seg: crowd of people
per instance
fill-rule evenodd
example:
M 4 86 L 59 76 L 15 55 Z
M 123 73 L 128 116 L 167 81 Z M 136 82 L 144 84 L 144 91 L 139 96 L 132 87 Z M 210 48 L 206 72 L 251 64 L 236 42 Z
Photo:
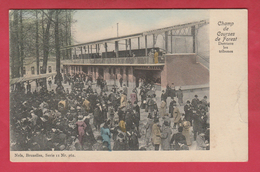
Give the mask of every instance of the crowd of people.
M 11 150 L 16 151 L 65 150 L 111 150 L 188 150 L 195 140 L 197 144 L 197 149 L 204 150 L 209 149 L 209 106 L 206 95 L 201 101 L 196 94 L 190 103 L 189 99 L 183 107 L 183 93 L 180 87 L 177 91 L 174 86 L 167 86 L 166 91 L 163 90 L 161 96 L 157 95 L 155 86 L 151 83 L 144 83 L 139 87 L 128 92 L 129 87 L 124 84 L 119 86 L 115 85 L 109 90 L 103 78 L 99 78 L 95 84 L 91 78 L 81 74 L 70 76 L 65 76 L 63 82 L 71 84 L 71 89 L 64 89 L 61 83 L 57 83 L 56 90 L 48 90 L 46 85 L 43 84 L 40 90 L 31 92 L 31 89 L 20 89 L 21 85 L 15 89 L 10 93 L 10 121 L 11 143 Z M 145 145 L 140 145 L 140 139 L 145 140 Z M 182 107 L 184 108 L 184 113 L 179 112 Z M 156 101 L 160 98 L 161 104 Z M 174 100 L 177 96 L 178 103 Z M 49 86 L 52 83 L 48 81 Z

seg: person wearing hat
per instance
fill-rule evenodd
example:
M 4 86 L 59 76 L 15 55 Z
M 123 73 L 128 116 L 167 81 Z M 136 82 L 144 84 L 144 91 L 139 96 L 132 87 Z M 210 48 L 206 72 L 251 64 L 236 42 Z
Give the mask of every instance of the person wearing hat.
M 197 94 L 196 96 L 195 94 L 194 99 L 193 98 L 191 104 L 194 109 L 194 110 L 198 110 L 199 100 Z
M 163 130 L 165 126 L 164 123 L 167 122 L 171 128 L 171 120 L 168 113 L 167 114 L 166 113 L 164 117 L 161 118 L 163 119 L 162 130 Z
M 134 122 L 137 128 L 138 133 L 139 132 L 139 128 L 140 116 L 140 108 L 136 101 L 135 101 L 133 106 L 134 118 Z
M 118 125 L 119 125 L 119 129 L 123 132 L 126 132 L 126 126 L 125 119 L 123 118 L 121 118 Z
M 154 119 L 154 123 L 152 127 L 152 138 L 153 144 L 155 148 L 156 151 L 158 151 L 161 143 L 161 133 L 159 124 L 159 120 L 160 119 L 156 118 Z
M 154 123 L 153 118 L 151 114 L 149 114 L 148 117 L 147 123 L 145 125 L 145 132 L 146 130 L 145 135 L 146 146 L 148 147 L 151 142 L 152 130 L 153 125 Z
M 201 111 L 197 110 L 198 111 L 194 111 L 193 116 L 193 128 L 194 138 L 194 142 L 197 138 L 197 134 L 202 132 L 203 130 L 203 123 L 204 121 L 202 117 L 204 116 L 202 115 Z
M 122 87 L 123 81 L 123 77 L 121 76 L 119 80 L 120 86 L 121 87 Z
M 184 135 L 182 134 L 183 128 L 184 127 L 179 127 L 178 129 L 178 133 L 174 134 L 173 135 L 170 142 L 171 144 L 174 143 L 174 150 L 183 150 L 190 149 L 187 146 L 186 139 Z
M 152 97 L 153 96 L 148 96 L 147 105 L 147 109 L 149 115 L 150 113 L 153 117 L 154 114 L 155 104 L 156 103 Z
M 128 139 L 129 149 L 130 150 L 139 150 L 139 142 L 138 140 L 139 134 L 136 128 L 135 124 L 133 124 L 130 130 L 130 131 L 127 132 Z
M 169 108 L 169 113 L 171 116 L 172 119 L 173 117 L 173 112 L 174 108 L 176 105 L 176 101 L 173 99 L 175 98 L 173 98 L 170 103 Z
M 79 143 L 82 145 L 83 145 L 83 138 L 85 134 L 85 130 L 87 126 L 83 120 L 83 116 L 81 115 L 78 116 L 78 121 L 76 122 L 78 134 Z
M 186 105 L 184 107 L 185 116 L 185 120 L 190 122 L 191 127 L 192 125 L 192 117 L 193 113 L 191 107 L 190 101 L 188 100 L 187 99 Z
M 38 118 L 37 114 L 36 116 L 35 114 L 33 108 L 30 112 L 31 116 L 30 122 L 31 121 L 33 127 L 36 126 Z
M 126 131 L 130 131 L 130 130 L 132 127 L 134 120 L 133 112 L 131 111 L 126 111 L 125 119 L 126 125 Z
M 176 97 L 176 92 L 174 83 L 172 83 L 170 92 L 170 96 L 173 100 L 174 97 Z
M 176 94 L 176 97 L 177 95 L 179 105 L 182 106 L 183 104 L 183 91 L 181 89 L 181 87 L 180 87 Z
M 108 150 L 111 150 L 111 146 L 110 141 L 111 135 L 110 130 L 108 126 L 109 126 L 109 122 L 111 121 L 107 120 L 101 129 L 101 135 L 103 140 L 103 144 L 105 142 L 109 143 L 107 145 Z
M 173 118 L 174 122 L 173 120 L 174 124 L 174 130 L 176 127 L 178 123 L 179 125 L 179 123 L 181 119 L 181 115 L 179 109 L 176 105 L 175 103 L 173 106 L 173 110 L 172 114 Z
M 203 96 L 205 97 L 201 100 L 201 106 L 206 110 L 204 111 L 208 112 L 208 105 L 207 100 L 207 96 Z
M 112 105 L 115 109 L 116 103 L 116 95 L 113 91 L 112 89 L 109 95 L 108 94 L 108 99 L 112 104 Z
M 122 150 L 127 150 L 127 142 L 126 133 L 121 131 L 122 130 L 118 130 L 115 142 L 114 141 L 114 145 L 113 150 L 119 150 L 117 151 Z
M 102 111 L 103 121 L 106 121 L 108 119 L 107 116 L 107 112 L 108 112 L 106 104 L 102 104 Z
M 167 95 L 165 91 L 163 90 L 162 89 L 161 100 L 162 100 L 166 102 L 167 104 Z
M 124 83 L 123 88 L 123 93 L 125 93 L 126 97 L 128 93 L 128 89 L 126 85 Z
M 84 137 L 84 141 L 87 142 L 88 142 L 88 144 L 92 146 L 92 145 L 96 143 L 96 140 L 94 136 L 92 128 L 90 124 L 90 116 L 85 116 L 83 119 L 83 120 L 87 126 L 85 130 L 86 132 L 85 134 L 87 135 Z
M 158 62 L 158 54 L 157 50 L 155 50 L 154 57 L 154 63 L 157 64 Z
M 135 91 L 133 90 L 131 94 L 130 95 L 131 104 L 133 105 L 136 100 L 137 102 L 137 95 Z
M 127 97 L 125 92 L 124 91 L 122 95 L 121 93 L 120 105 L 120 109 L 125 112 L 126 111 L 127 101 Z
M 100 104 L 101 103 L 97 103 L 93 113 L 94 119 L 94 121 L 93 122 L 95 127 L 97 131 L 100 129 L 100 126 L 103 121 L 102 114 L 102 108 Z
M 165 120 L 164 123 L 164 127 L 162 127 L 161 142 L 161 149 L 164 150 L 170 150 L 170 144 L 172 132 L 170 128 L 170 124 L 169 121 Z
M 186 120 L 185 116 L 182 120 L 181 127 L 182 125 L 183 129 L 182 134 L 185 136 L 186 140 L 187 146 L 191 146 L 192 143 L 191 142 L 190 130 L 191 126 L 190 122 Z
M 206 150 L 206 149 L 209 145 L 205 140 L 205 133 L 201 132 L 198 134 L 197 141 L 196 139 L 197 145 L 196 150 Z
M 86 115 L 88 115 L 88 114 L 90 110 L 90 102 L 87 97 L 83 102 L 82 106 L 85 110 Z
M 112 105 L 111 101 L 109 101 L 107 102 L 108 108 L 108 110 L 107 114 L 108 112 L 108 117 L 110 120 L 110 127 L 114 127 L 114 120 L 115 110 L 113 106 Z
M 164 117 L 166 114 L 166 110 L 167 106 L 165 101 L 163 100 L 162 100 L 159 111 L 160 117 Z

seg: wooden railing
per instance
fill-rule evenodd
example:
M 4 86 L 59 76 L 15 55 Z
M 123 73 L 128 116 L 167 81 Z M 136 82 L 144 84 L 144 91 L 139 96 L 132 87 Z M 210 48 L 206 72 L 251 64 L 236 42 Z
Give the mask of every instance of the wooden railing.
M 145 57 L 129 57 L 111 58 L 105 58 L 87 59 L 78 59 L 66 60 L 62 60 L 62 63 L 65 64 L 69 64 L 73 63 L 78 64 L 154 64 L 154 58 L 149 56 Z M 159 56 L 158 59 L 159 59 L 159 63 L 164 63 L 164 56 Z

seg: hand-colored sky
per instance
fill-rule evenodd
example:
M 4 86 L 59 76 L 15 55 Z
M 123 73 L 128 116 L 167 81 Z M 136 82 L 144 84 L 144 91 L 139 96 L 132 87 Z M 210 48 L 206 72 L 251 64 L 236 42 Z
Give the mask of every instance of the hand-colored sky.
M 74 14 L 74 18 L 77 22 L 73 26 L 73 35 L 75 39 L 76 43 L 80 43 L 92 41 L 117 36 L 117 23 L 119 23 L 119 36 L 121 36 L 140 32 L 159 28 L 191 22 L 200 20 L 209 19 L 209 11 L 205 10 L 79 10 Z

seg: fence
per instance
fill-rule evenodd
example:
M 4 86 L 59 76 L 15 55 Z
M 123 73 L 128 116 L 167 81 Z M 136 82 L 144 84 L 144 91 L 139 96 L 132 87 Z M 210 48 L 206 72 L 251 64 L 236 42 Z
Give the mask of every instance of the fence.
M 81 64 L 154 64 L 154 60 L 153 57 L 148 56 L 146 57 L 131 57 L 109 58 L 105 58 L 87 59 L 76 59 L 68 60 L 64 60 L 61 62 L 65 64 L 67 63 L 72 64 L 70 63 Z M 159 59 L 159 63 L 164 63 L 164 56 L 159 56 L 158 59 Z

